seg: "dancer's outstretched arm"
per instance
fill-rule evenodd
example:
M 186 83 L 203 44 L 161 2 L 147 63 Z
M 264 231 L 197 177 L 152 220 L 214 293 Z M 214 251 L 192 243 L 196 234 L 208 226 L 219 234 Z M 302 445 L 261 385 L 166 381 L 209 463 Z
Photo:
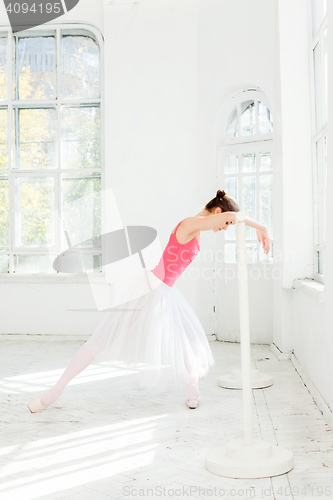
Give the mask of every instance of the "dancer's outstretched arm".
M 187 229 L 189 234 L 194 233 L 199 230 L 207 230 L 222 226 L 235 224 L 236 220 L 236 212 L 223 212 L 206 216 L 196 216 L 185 218 L 182 222 L 184 229 Z M 245 225 L 255 228 L 259 242 L 261 242 L 265 253 L 268 254 L 270 248 L 271 240 L 266 227 L 248 216 L 245 216 Z

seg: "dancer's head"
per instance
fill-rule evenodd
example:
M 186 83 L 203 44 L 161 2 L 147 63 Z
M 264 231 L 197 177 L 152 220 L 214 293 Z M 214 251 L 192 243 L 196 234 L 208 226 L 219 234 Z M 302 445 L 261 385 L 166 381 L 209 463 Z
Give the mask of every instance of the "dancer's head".
M 208 215 L 213 214 L 211 215 L 217 214 L 223 212 L 237 212 L 241 210 L 236 200 L 224 191 L 218 190 L 215 197 L 207 203 L 205 207 L 205 211 L 208 212 Z M 216 233 L 221 230 L 227 230 L 229 225 L 227 221 L 223 226 L 215 227 L 210 228 Z
M 205 209 L 213 214 L 224 212 L 237 212 L 241 210 L 236 200 L 224 191 L 218 190 L 215 197 L 206 204 Z

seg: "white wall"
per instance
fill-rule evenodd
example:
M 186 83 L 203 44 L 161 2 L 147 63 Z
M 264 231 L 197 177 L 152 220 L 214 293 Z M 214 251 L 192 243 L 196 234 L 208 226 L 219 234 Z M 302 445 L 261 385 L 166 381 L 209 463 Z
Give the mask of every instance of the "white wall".
M 327 233 L 324 294 L 311 293 L 298 286 L 294 289 L 290 286 L 293 279 L 313 278 L 313 241 L 312 152 L 310 83 L 310 48 L 308 42 L 308 2 L 296 0 L 291 3 L 286 0 L 278 0 L 277 7 L 278 30 L 276 39 L 278 59 L 277 66 L 276 107 L 278 121 L 275 125 L 276 137 L 275 151 L 279 158 L 279 186 L 275 193 L 274 207 L 281 201 L 281 213 L 276 226 L 278 233 L 275 246 L 285 256 L 280 266 L 282 276 L 281 280 L 274 281 L 274 342 L 282 352 L 292 352 L 301 365 L 303 371 L 316 389 L 315 398 L 319 397 L 318 403 L 325 411 L 329 424 L 333 426 L 333 374 L 332 370 L 333 340 L 333 243 L 331 214 L 333 213 L 333 201 L 329 194 L 333 188 L 333 172 L 329 167 L 333 159 L 332 141 L 328 141 L 327 216 Z M 328 94 L 329 104 L 328 117 L 333 116 L 333 37 L 329 40 L 328 55 L 329 59 Z M 333 25 L 333 4 L 328 2 L 329 27 Z M 328 136 L 333 137 L 333 125 L 329 117 L 328 123 Z M 294 259 L 286 259 L 287 252 L 294 253 Z
M 96 306 L 92 292 L 87 279 L 77 277 L 68 284 L 68 276 L 54 284 L 55 276 L 48 280 L 30 278 L 28 280 L 18 275 L 5 275 L 0 277 L 1 324 L 0 329 L 0 334 L 61 335 L 73 336 L 81 338 L 87 338 L 101 319 L 104 313 L 86 312 L 82 313 L 73 311 L 70 309 L 95 309 Z M 60 23 L 71 23 L 75 22 L 88 24 L 103 33 L 104 29 L 103 20 L 103 5 L 101 0 L 80 0 L 79 5 L 62 17 L 46 25 L 53 26 Z M 10 26 L 3 1 L 0 5 L 0 26 Z
M 327 203 L 326 212 L 327 228 L 326 232 L 327 236 L 325 255 L 325 275 L 324 292 L 325 302 L 321 304 L 316 296 L 310 297 L 297 289 L 293 291 L 293 338 L 292 345 L 295 356 L 321 396 L 321 403 L 326 410 L 326 416 L 331 426 L 333 425 L 333 373 L 332 368 L 333 346 L 333 235 L 332 227 L 333 197 L 329 195 L 333 189 L 333 171 L 331 167 L 333 160 L 333 151 L 332 142 L 329 138 L 328 142 L 327 173 Z M 333 116 L 333 39 L 331 35 L 328 40 L 328 138 L 333 137 L 333 125 L 331 117 Z M 329 31 L 333 24 L 333 4 L 328 1 L 328 19 Z M 302 231 L 300 241 L 307 246 L 306 230 Z M 310 221 L 305 220 L 306 224 Z
M 198 210 L 203 209 L 205 204 L 215 195 L 217 188 L 224 189 L 216 184 L 217 150 L 219 138 L 222 134 L 223 111 L 224 104 L 235 92 L 254 87 L 262 90 L 267 97 L 274 120 L 275 114 L 274 104 L 275 66 L 274 37 L 275 23 L 274 0 L 267 0 L 242 0 L 232 1 L 224 0 L 214 2 L 199 10 L 198 25 L 198 82 L 197 171 L 198 181 L 197 186 Z M 220 340 L 239 341 L 238 294 L 237 273 L 233 279 L 228 278 L 235 267 L 217 263 L 217 274 L 216 285 L 218 314 L 217 329 L 217 338 Z M 265 280 L 263 274 L 259 280 L 249 278 L 249 289 L 251 293 L 251 341 L 255 343 L 270 343 L 272 339 L 273 326 L 271 280 Z M 202 284 L 198 283 L 197 312 L 205 322 L 207 334 L 213 332 L 212 311 L 214 300 L 211 281 L 204 279 Z M 214 235 L 202 233 L 203 250 L 214 248 Z M 222 248 L 223 234 L 216 234 L 216 249 Z M 211 260 L 207 259 L 205 267 L 212 266 Z M 259 264 L 255 266 L 262 271 L 264 267 Z M 227 268 L 223 274 L 222 267 Z
M 81 0 L 77 7 L 61 18 L 61 22 L 81 22 L 91 24 L 102 32 L 104 39 L 104 83 L 105 97 L 104 116 L 106 188 L 111 186 L 124 224 L 147 225 L 157 228 L 162 247 L 167 243 L 171 229 L 183 218 L 201 211 L 206 203 L 215 194 L 216 156 L 216 120 L 224 100 L 237 89 L 255 85 L 261 88 L 269 99 L 274 117 L 274 0 L 224 0 L 204 2 L 155 0 L 145 0 L 135 3 L 120 0 L 109 2 Z M 76 308 L 78 303 L 94 309 L 92 294 L 88 283 L 78 283 L 71 288 L 69 284 L 41 283 L 25 283 L 17 276 L 6 276 L 0 286 L 4 307 L 8 312 L 1 326 L 1 333 L 26 333 L 57 332 L 64 335 L 76 334 L 89 335 L 100 318 L 100 313 L 70 313 L 66 310 Z M 201 242 L 202 251 L 176 285 L 196 311 L 208 335 L 214 332 L 213 304 L 212 260 L 208 253 L 216 243 L 214 233 L 203 232 Z M 253 292 L 252 331 L 254 342 L 270 342 L 272 333 L 272 293 L 268 283 L 253 282 L 250 286 Z M 237 339 L 237 312 L 225 322 L 226 311 L 237 301 L 237 289 L 235 280 L 227 289 L 223 286 L 219 292 L 226 310 L 220 309 L 219 338 Z M 9 280 L 17 298 L 14 303 L 7 293 Z M 9 24 L 2 4 L 0 20 Z M 59 301 L 59 290 L 66 296 L 66 302 Z M 15 307 L 20 313 L 20 319 L 13 314 Z M 201 274 L 204 268 L 208 279 Z M 75 289 L 75 295 L 66 291 Z M 49 314 L 40 313 L 41 308 Z M 258 312 L 263 308 L 264 315 Z
M 101 30 L 105 40 L 104 51 L 104 83 L 105 95 L 104 118 L 106 188 L 112 187 L 124 225 L 148 225 L 157 228 L 163 248 L 171 231 L 178 221 L 196 211 L 196 167 L 197 69 L 197 11 L 191 2 L 182 2 L 181 6 L 167 1 L 131 3 L 127 2 L 101 2 L 81 0 L 78 6 L 60 19 L 65 23 L 87 23 Z M 74 280 L 72 284 L 30 279 L 27 283 L 21 276 L 0 276 L 0 294 L 5 313 L 0 329 L 1 333 L 57 333 L 63 335 L 90 335 L 100 319 L 101 314 L 72 312 L 66 310 L 80 307 L 90 309 L 95 306 L 89 284 Z M 192 304 L 195 297 L 193 286 L 179 285 Z M 9 25 L 6 13 L 1 3 L 0 24 Z M 55 20 L 52 26 L 61 20 Z
M 291 292 L 293 278 L 313 277 L 313 218 L 312 173 L 311 119 L 310 70 L 309 66 L 308 25 L 308 4 L 302 0 L 296 0 L 291 3 L 286 0 L 279 0 L 276 4 L 276 18 L 277 22 L 276 39 L 276 75 L 275 98 L 276 117 L 275 126 L 275 166 L 277 183 L 274 195 L 274 253 L 284 257 L 279 261 L 280 279 L 274 280 L 274 342 L 282 352 L 289 352 L 293 349 L 292 336 L 292 311 Z

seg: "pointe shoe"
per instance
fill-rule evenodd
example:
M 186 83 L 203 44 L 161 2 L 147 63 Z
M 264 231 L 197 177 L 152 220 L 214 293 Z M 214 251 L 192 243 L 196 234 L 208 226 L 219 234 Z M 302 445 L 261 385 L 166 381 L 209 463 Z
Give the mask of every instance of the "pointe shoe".
M 200 402 L 201 397 L 198 398 L 200 399 L 195 399 L 187 398 L 186 400 L 186 404 L 190 409 L 194 409 L 197 408 Z
M 47 407 L 41 403 L 41 395 L 33 400 L 27 405 L 31 413 L 35 413 L 42 410 Z

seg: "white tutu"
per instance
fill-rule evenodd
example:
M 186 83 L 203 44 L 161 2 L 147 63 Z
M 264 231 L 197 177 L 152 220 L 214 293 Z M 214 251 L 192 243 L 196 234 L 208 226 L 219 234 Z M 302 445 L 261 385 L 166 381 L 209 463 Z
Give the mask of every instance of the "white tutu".
M 96 356 L 96 360 L 106 361 L 119 366 L 134 369 L 137 373 L 136 379 L 141 386 L 158 392 L 178 387 L 183 387 L 189 382 L 189 376 L 201 378 L 207 375 L 210 367 L 216 365 L 204 330 L 198 318 L 184 297 L 175 286 L 170 287 L 160 280 L 150 270 L 133 279 L 123 294 L 121 305 L 116 306 L 115 311 L 108 312 L 90 338 L 85 344 L 92 354 Z

